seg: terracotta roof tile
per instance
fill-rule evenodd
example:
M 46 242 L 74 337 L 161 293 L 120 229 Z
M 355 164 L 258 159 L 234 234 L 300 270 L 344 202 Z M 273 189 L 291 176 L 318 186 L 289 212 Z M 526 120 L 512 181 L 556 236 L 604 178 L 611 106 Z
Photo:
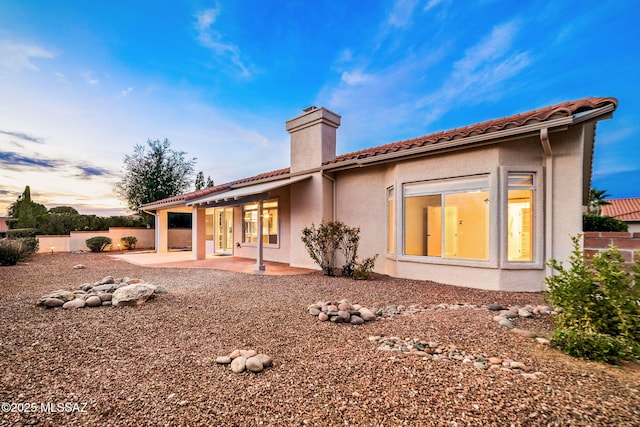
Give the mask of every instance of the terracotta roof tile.
M 289 173 L 289 168 L 282 168 L 284 169 L 275 170 L 250 177 L 211 187 L 174 196 L 149 203 L 142 206 L 143 210 L 147 206 L 153 206 L 153 209 L 164 206 L 169 206 L 183 203 L 209 195 L 224 191 L 238 185 L 251 182 L 284 175 Z
M 619 199 L 612 199 L 608 200 L 611 204 L 602 206 L 602 215 L 609 216 L 625 221 L 640 221 L 640 198 L 623 198 Z
M 617 106 L 618 101 L 614 98 L 585 98 L 579 100 L 567 102 L 527 112 L 446 131 L 437 132 L 432 134 L 348 153 L 337 156 L 335 160 L 327 163 L 337 163 L 342 161 L 358 159 L 434 144 L 451 141 L 458 139 L 519 127 L 530 124 L 542 122 L 562 117 L 569 117 L 576 114 L 594 109 L 610 104 Z

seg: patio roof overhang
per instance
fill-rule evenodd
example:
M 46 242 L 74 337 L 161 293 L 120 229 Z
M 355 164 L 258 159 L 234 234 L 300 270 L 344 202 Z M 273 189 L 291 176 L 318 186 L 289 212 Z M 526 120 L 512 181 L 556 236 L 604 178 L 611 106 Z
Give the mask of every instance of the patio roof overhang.
M 267 199 L 270 192 L 276 189 L 291 185 L 311 178 L 311 175 L 304 175 L 294 177 L 239 187 L 186 202 L 186 206 L 193 206 L 197 205 L 211 207 L 231 206 L 255 202 Z

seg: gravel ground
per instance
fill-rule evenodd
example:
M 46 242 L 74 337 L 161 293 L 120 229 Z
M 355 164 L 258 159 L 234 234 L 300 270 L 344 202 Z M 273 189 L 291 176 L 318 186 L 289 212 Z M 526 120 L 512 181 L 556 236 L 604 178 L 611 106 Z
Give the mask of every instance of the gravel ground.
M 159 269 L 128 264 L 103 254 L 58 254 L 34 257 L 28 264 L 0 268 L 0 394 L 2 402 L 15 403 L 11 409 L 31 412 L 7 412 L 4 403 L 0 425 L 99 426 L 256 425 L 308 425 L 517 426 L 521 425 L 640 426 L 640 371 L 635 363 L 617 367 L 573 359 L 528 339 L 507 332 L 492 320 L 494 313 L 484 309 L 430 311 L 370 322 L 359 326 L 321 322 L 307 313 L 306 306 L 319 300 L 345 299 L 374 309 L 394 304 L 432 306 L 442 303 L 499 304 L 521 305 L 541 303 L 543 295 L 484 291 L 385 277 L 366 282 L 324 277 L 317 273 L 286 277 L 260 276 L 201 269 Z M 105 307 L 72 311 L 35 307 L 39 296 L 59 288 L 71 289 L 85 282 L 94 282 L 107 275 L 136 277 L 164 287 L 169 291 L 138 307 Z M 520 361 L 544 375 L 532 380 L 518 373 L 478 369 L 465 363 L 428 360 L 409 354 L 394 355 L 378 350 L 367 338 L 373 335 L 412 337 L 453 344 L 464 350 Z M 216 365 L 215 358 L 238 348 L 249 348 L 271 355 L 275 365 L 259 374 L 233 374 L 226 366 Z M 552 328 L 549 318 L 520 319 L 518 325 L 547 337 Z M 78 262 L 88 266 L 84 270 L 71 269 Z

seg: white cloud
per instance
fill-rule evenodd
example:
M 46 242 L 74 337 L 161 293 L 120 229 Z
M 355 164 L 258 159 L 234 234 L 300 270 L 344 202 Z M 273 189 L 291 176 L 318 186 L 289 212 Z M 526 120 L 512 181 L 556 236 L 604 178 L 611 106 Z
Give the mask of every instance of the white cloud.
M 466 50 L 464 56 L 453 64 L 453 71 L 437 90 L 416 102 L 419 108 L 429 107 L 429 111 L 424 117 L 426 123 L 433 122 L 461 102 L 477 104 L 489 99 L 498 99 L 507 93 L 501 84 L 516 75 L 530 64 L 531 60 L 528 52 L 520 52 L 512 49 L 518 30 L 517 22 L 513 21 L 501 25 L 495 26 L 489 35 L 478 43 Z
M 15 71 L 26 69 L 36 71 L 39 69 L 32 60 L 36 59 L 49 59 L 54 58 L 56 54 L 41 47 L 36 45 L 4 40 L 0 42 L 0 67 Z
M 91 72 L 89 71 L 85 71 L 80 73 L 80 75 L 88 85 L 93 86 L 97 85 L 99 82 L 99 80 L 93 77 Z
M 393 9 L 389 15 L 387 19 L 387 25 L 392 28 L 404 28 L 408 27 L 412 23 L 413 13 L 418 3 L 418 0 L 396 0 Z
M 341 76 L 341 82 L 351 86 L 369 83 L 374 81 L 375 79 L 373 75 L 367 74 L 360 71 L 354 71 L 352 72 L 344 71 Z
M 220 13 L 220 9 L 208 9 L 201 12 L 196 15 L 196 27 L 198 34 L 197 38 L 200 44 L 212 50 L 221 59 L 230 61 L 235 67 L 241 77 L 246 78 L 251 77 L 250 65 L 246 64 L 242 57 L 240 49 L 232 43 L 224 41 L 222 35 L 217 31 L 213 27 Z
M 120 98 L 122 98 L 126 97 L 131 93 L 132 93 L 134 89 L 132 87 L 128 87 L 120 92 Z

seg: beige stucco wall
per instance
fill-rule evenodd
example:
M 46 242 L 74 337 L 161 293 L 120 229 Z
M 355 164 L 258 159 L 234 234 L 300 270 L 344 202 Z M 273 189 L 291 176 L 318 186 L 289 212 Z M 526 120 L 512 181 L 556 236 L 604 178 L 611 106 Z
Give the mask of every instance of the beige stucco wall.
M 109 231 L 73 231 L 68 235 L 51 236 L 45 235 L 40 235 L 36 236 L 39 241 L 39 253 L 50 253 L 52 245 L 54 252 L 63 252 L 90 251 L 86 244 L 86 240 L 93 237 L 102 236 L 112 238 L 112 245 L 107 247 L 105 251 L 117 250 L 117 244 L 120 243 L 121 238 L 127 236 L 135 236 L 137 239 L 136 249 L 154 248 L 154 230 L 145 228 L 110 227 Z
M 523 291 L 540 291 L 544 289 L 545 262 L 545 238 L 552 237 L 551 243 L 552 255 L 560 260 L 566 258 L 572 249 L 569 236 L 580 233 L 582 222 L 583 144 L 583 137 L 590 135 L 578 126 L 567 131 L 551 133 L 550 138 L 553 154 L 553 180 L 552 203 L 553 227 L 552 236 L 545 236 L 545 186 L 545 171 L 549 169 L 539 137 L 533 136 L 472 149 L 440 154 L 383 166 L 364 168 L 336 173 L 337 189 L 336 200 L 337 219 L 361 229 L 360 256 L 365 257 L 380 254 L 375 270 L 380 273 L 403 277 L 485 289 Z M 490 178 L 491 215 L 489 261 L 457 260 L 403 256 L 402 184 L 409 182 L 466 176 L 487 173 Z M 528 171 L 536 173 L 535 213 L 537 218 L 534 226 L 537 239 L 534 243 L 536 261 L 532 263 L 510 263 L 506 261 L 506 225 L 502 224 L 506 217 L 506 175 L 508 171 Z M 392 185 L 395 190 L 395 254 L 387 254 L 386 225 L 387 209 L 386 189 Z

